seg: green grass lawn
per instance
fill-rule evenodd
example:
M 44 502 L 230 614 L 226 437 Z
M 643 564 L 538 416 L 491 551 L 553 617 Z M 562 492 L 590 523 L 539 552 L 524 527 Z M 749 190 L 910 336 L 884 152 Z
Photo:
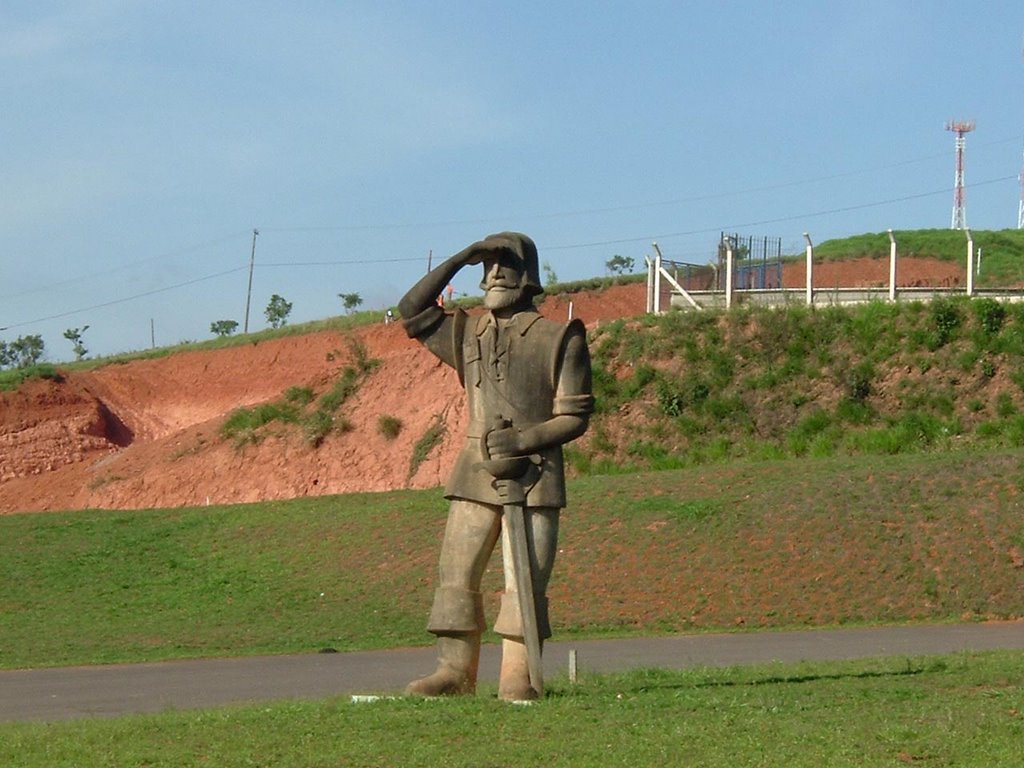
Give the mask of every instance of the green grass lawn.
M 570 507 L 563 516 L 558 559 L 550 592 L 557 638 L 684 632 L 1020 617 L 1024 614 L 1024 519 L 1020 506 L 1024 449 L 738 462 L 667 471 L 578 478 L 570 484 Z M 428 645 L 433 639 L 424 629 L 434 587 L 446 505 L 437 489 L 299 499 L 274 503 L 142 511 L 92 511 L 0 516 L 0 669 L 151 660 Z M 484 582 L 486 611 L 492 620 L 502 587 L 500 556 L 496 554 Z
M 998 652 L 834 663 L 778 664 L 739 668 L 668 671 L 642 670 L 622 675 L 585 677 L 576 686 L 553 680 L 545 701 L 524 708 L 500 703 L 491 694 L 454 700 L 399 699 L 357 704 L 347 699 L 266 704 L 202 711 L 44 724 L 0 724 L 0 763 L 8 768 L 214 766 L 511 766 L 808 766 L 1021 766 L 1024 725 L 1023 653 Z
M 543 703 L 521 708 L 497 703 L 493 689 L 460 701 L 294 702 L 52 724 L 0 724 L 0 766 L 230 766 L 551 765 L 854 766 L 895 765 L 1019 765 L 1024 733 L 1023 652 L 849 662 L 585 676 L 577 687 L 555 678 Z M 552 593 L 557 637 L 954 620 L 1024 615 L 1024 517 L 1020 510 L 1024 449 L 734 462 L 668 471 L 585 477 L 572 481 Z M 262 504 L 142 511 L 94 511 L 0 516 L 0 666 L 5 668 L 429 644 L 425 630 L 446 506 L 437 489 L 303 499 Z M 490 617 L 501 589 L 498 558 L 484 581 Z

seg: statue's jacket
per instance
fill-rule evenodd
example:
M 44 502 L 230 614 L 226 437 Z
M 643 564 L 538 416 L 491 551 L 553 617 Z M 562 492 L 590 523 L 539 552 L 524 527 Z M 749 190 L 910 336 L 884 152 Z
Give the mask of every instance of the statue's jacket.
M 590 362 L 583 324 L 577 319 L 565 324 L 548 320 L 531 307 L 501 322 L 490 313 L 471 318 L 461 308 L 449 313 L 434 304 L 416 316 L 403 320 L 408 335 L 419 340 L 438 358 L 455 369 L 466 392 L 470 422 L 464 444 L 445 489 L 445 496 L 497 505 L 503 503 L 488 472 L 479 465 L 484 459 L 483 439 L 488 431 L 505 420 L 521 431 L 560 415 L 587 416 L 593 409 Z M 562 445 L 558 444 L 538 451 L 540 474 L 528 489 L 526 502 L 529 507 L 564 507 L 566 502 Z

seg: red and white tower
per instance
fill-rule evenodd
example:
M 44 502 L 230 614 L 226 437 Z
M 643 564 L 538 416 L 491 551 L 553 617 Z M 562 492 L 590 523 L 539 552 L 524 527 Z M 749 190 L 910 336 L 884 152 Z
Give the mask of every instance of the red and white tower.
M 966 141 L 965 137 L 967 133 L 975 129 L 975 121 L 948 121 L 945 127 L 956 134 L 956 170 L 954 192 L 954 202 L 952 212 L 951 228 L 961 230 L 966 229 L 965 193 L 964 188 L 964 152 Z

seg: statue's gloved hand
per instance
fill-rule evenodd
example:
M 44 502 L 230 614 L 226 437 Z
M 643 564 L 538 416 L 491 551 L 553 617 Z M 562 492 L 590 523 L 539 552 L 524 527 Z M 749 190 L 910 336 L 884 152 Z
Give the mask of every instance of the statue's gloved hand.
M 490 431 L 486 438 L 488 454 L 493 458 L 503 458 L 523 455 L 527 452 L 523 444 L 521 432 L 514 428 L 503 428 Z
M 454 258 L 456 262 L 463 266 L 482 264 L 487 256 L 503 251 L 509 251 L 513 254 L 517 253 L 515 240 L 498 235 L 491 235 L 483 239 L 475 242 L 456 254 Z
M 491 249 L 485 240 L 479 240 L 468 246 L 458 253 L 453 259 L 464 266 L 475 265 L 482 263 L 485 256 Z

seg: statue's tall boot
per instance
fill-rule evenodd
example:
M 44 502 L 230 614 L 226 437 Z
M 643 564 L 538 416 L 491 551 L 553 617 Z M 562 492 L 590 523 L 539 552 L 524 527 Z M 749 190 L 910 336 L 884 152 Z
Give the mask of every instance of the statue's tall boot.
M 437 636 L 438 662 L 436 670 L 432 674 L 414 681 L 407 686 L 406 692 L 413 695 L 432 697 L 446 695 L 470 694 L 475 692 L 480 653 L 481 636 L 484 626 L 482 595 L 478 592 L 452 587 L 441 587 L 436 590 L 428 630 Z
M 502 658 L 500 672 L 498 698 L 507 701 L 530 701 L 538 698 L 538 692 L 531 686 L 529 674 L 528 655 L 525 643 L 522 638 L 511 638 L 505 637 L 502 642 Z
M 538 693 L 530 684 L 528 657 L 524 636 L 517 592 L 507 591 L 502 595 L 500 611 L 495 624 L 494 631 L 503 636 L 498 698 L 508 701 L 526 701 L 538 699 Z M 542 650 L 544 641 L 551 636 L 548 614 L 548 600 L 545 594 L 534 594 L 534 600 L 539 638 Z
M 475 693 L 480 651 L 480 633 L 438 637 L 438 666 L 433 673 L 410 683 L 405 690 L 408 694 L 427 697 L 467 694 Z

